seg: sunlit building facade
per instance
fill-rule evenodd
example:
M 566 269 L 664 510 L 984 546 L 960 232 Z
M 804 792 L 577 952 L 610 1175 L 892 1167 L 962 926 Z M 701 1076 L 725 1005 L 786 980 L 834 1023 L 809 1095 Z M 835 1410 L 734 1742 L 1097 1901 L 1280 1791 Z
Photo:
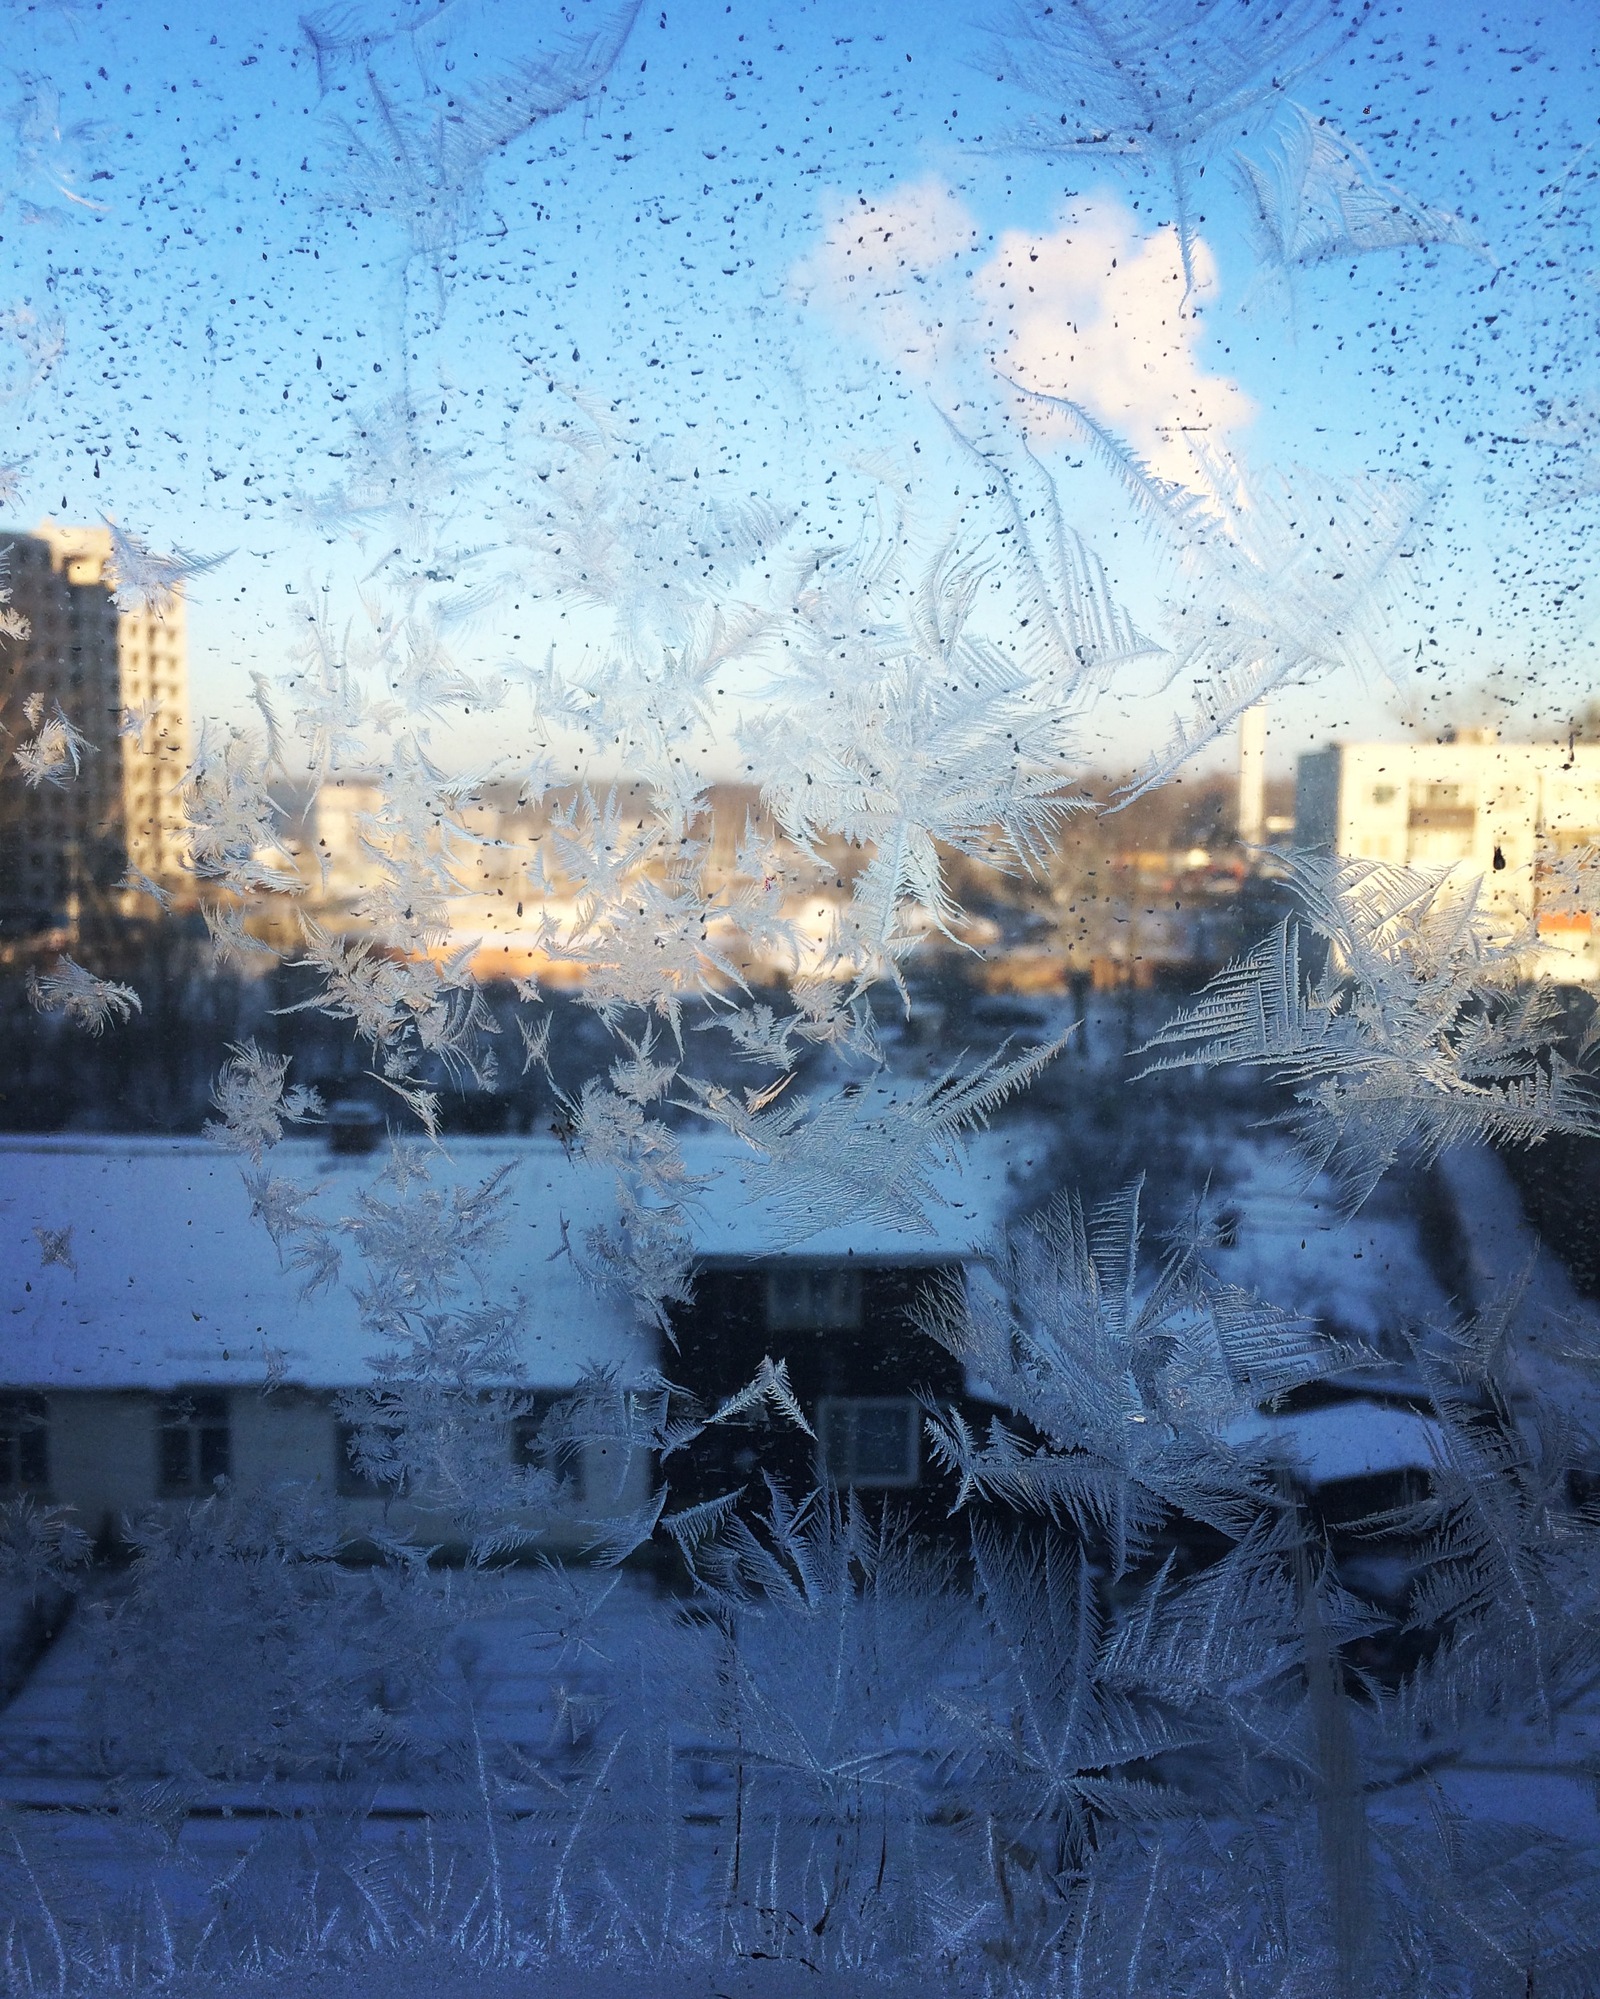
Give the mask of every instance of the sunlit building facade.
M 0 840 L 0 896 L 11 931 L 73 921 L 87 894 L 112 892 L 130 869 L 171 891 L 183 885 L 184 819 L 180 788 L 189 753 L 185 609 L 176 590 L 161 611 L 122 609 L 115 603 L 110 531 L 102 527 L 61 526 L 46 519 L 32 533 L 0 536 L 11 610 L 27 623 L 26 635 L 0 641 L 0 700 L 12 749 L 33 727 L 28 712 L 47 721 L 58 714 L 87 740 L 77 768 L 28 786 L 14 767 L 3 785 L 4 838 Z M 130 911 L 152 905 L 135 891 L 122 890 L 119 901 Z
M 1456 867 L 1482 876 L 1486 904 L 1518 922 L 1536 919 L 1542 943 L 1556 956 L 1556 975 L 1600 981 L 1591 858 L 1600 843 L 1600 744 L 1512 744 L 1500 742 L 1487 732 L 1460 732 L 1454 740 L 1422 744 L 1390 743 L 1334 744 L 1299 759 L 1296 797 L 1296 844 L 1303 849 L 1422 868 Z

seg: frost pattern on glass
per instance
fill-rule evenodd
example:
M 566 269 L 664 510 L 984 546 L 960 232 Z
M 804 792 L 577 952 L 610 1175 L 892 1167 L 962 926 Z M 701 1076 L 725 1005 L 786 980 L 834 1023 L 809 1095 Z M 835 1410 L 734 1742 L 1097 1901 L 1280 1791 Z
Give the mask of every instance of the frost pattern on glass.
M 1591 1760 L 1600 1559 L 1600 1319 L 1513 1208 L 1572 1235 L 1600 1139 L 1593 613 L 1595 156 L 1592 64 L 1542 19 L 1485 37 L 1338 0 L 1020 0 L 971 25 L 861 14 L 365 0 L 275 20 L 18 9 L 0 155 L 0 398 L 13 418 L 0 613 L 0 964 L 9 1054 L 0 1170 L 12 1333 L 0 1360 L 0 1963 L 8 1993 L 427 1986 L 493 1976 L 582 1993 L 636 1972 L 665 1992 L 822 1988 L 1102 1995 L 1582 1994 L 1600 1982 Z M 1261 743 L 1375 725 L 1486 776 L 1367 773 L 1368 852 L 1305 768 L 1292 831 Z M 219 1175 L 266 1262 L 243 1317 L 214 1314 L 201 1277 L 229 1253 Z M 1218 747 L 1239 731 L 1237 799 L 1185 814 Z M 1496 768 L 1490 719 L 1531 735 L 1543 761 Z M 143 1238 L 182 1241 L 153 1285 L 133 1275 Z
M 1473 1137 L 1534 1144 L 1552 1133 L 1600 1136 L 1600 1088 L 1593 1070 L 1596 1015 L 1591 1001 L 1575 1064 L 1558 1044 L 1565 1008 L 1552 985 L 1528 977 L 1529 936 L 1506 933 L 1504 919 L 1480 903 L 1480 881 L 1433 872 L 1300 857 L 1292 875 L 1323 965 L 1314 980 L 1302 970 L 1302 927 L 1290 917 L 1250 957 L 1214 979 L 1196 1006 L 1163 1027 L 1146 1052 L 1182 1048 L 1181 1055 L 1158 1054 L 1155 1069 L 1182 1063 L 1242 1062 L 1269 1066 L 1293 1087 L 1298 1108 L 1284 1117 L 1313 1171 L 1334 1163 L 1353 1203 L 1359 1203 L 1408 1146 L 1429 1157 Z

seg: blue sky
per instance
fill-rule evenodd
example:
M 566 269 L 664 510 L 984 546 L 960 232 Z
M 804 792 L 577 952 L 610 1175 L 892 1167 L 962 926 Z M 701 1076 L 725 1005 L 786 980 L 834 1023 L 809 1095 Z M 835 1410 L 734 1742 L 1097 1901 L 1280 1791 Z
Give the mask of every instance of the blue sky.
M 140 3 L 17 10 L 0 95 L 12 105 L 3 163 L 11 190 L 0 219 L 12 416 L 23 479 L 13 518 L 115 516 L 154 544 L 233 555 L 191 592 L 193 705 L 234 708 L 253 670 L 281 671 L 296 634 L 289 606 L 309 582 L 345 601 L 374 551 L 316 524 L 301 503 L 342 476 L 359 416 L 408 382 L 431 448 L 451 456 L 437 499 L 459 543 L 492 543 L 526 478 L 531 432 L 552 377 L 687 447 L 734 490 L 779 495 L 819 531 L 850 532 L 870 469 L 904 464 L 927 516 L 958 506 L 961 481 L 932 401 L 987 367 L 961 320 L 1007 242 L 1038 247 L 1060 293 L 1034 301 L 1036 342 L 1073 310 L 1143 310 L 1123 279 L 1141 254 L 1154 298 L 1172 202 L 1160 181 L 1093 161 L 1029 158 L 996 142 L 1038 106 L 986 68 L 981 6 L 860 4 L 644 6 L 603 93 L 496 151 L 451 261 L 412 258 L 367 177 L 341 178 L 342 120 L 372 138 L 372 98 L 356 60 L 320 70 L 292 5 Z M 1585 6 L 1379 6 L 1345 48 L 1295 90 L 1413 196 L 1472 220 L 1495 261 L 1445 246 L 1385 252 L 1301 274 L 1291 304 L 1249 296 L 1253 268 L 1244 207 L 1222 156 L 1208 166 L 1199 213 L 1212 282 L 1128 427 L 1158 422 L 1161 394 L 1199 396 L 1251 468 L 1307 463 L 1330 475 L 1398 470 L 1433 494 L 1408 609 L 1392 635 L 1408 693 L 1339 683 L 1285 697 L 1274 723 L 1278 756 L 1325 733 L 1495 710 L 1512 726 L 1544 727 L 1597 685 L 1592 542 L 1600 500 L 1561 498 L 1596 381 L 1600 197 L 1589 193 L 1599 107 Z M 337 11 L 345 21 L 426 23 L 370 58 L 396 102 L 469 86 L 604 11 L 462 0 L 444 13 L 395 1 Z M 855 219 L 912 216 L 970 230 L 971 256 L 948 278 L 939 355 L 914 333 L 928 274 L 877 267 L 863 297 L 831 286 Z M 1159 629 L 1160 566 L 1101 481 L 1056 442 L 1063 494 L 1147 625 Z M 520 600 L 473 631 L 482 663 L 543 648 L 551 613 Z M 1152 724 L 1147 686 L 1108 710 L 1100 755 L 1130 757 Z M 28 387 L 26 349 L 58 314 L 66 345 L 47 377 Z M 1114 339 L 1073 389 L 1116 410 Z

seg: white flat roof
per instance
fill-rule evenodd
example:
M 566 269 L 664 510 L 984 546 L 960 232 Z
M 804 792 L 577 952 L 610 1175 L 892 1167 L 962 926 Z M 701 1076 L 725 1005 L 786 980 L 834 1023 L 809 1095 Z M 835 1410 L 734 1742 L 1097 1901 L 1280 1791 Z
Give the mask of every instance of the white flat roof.
M 1226 1435 L 1237 1443 L 1267 1439 L 1274 1443 L 1314 1485 L 1414 1470 L 1429 1471 L 1445 1457 L 1438 1421 L 1427 1415 L 1367 1400 L 1353 1399 L 1347 1402 L 1274 1415 L 1257 1413 L 1231 1424 Z
M 302 1300 L 301 1273 L 285 1268 L 244 1187 L 238 1160 L 200 1138 L 0 1135 L 0 1387 L 98 1389 L 261 1384 L 271 1363 L 285 1382 L 323 1390 L 359 1384 L 381 1342 L 362 1327 L 356 1302 L 342 1280 Z M 507 1163 L 505 1227 L 452 1302 L 520 1302 L 526 1310 L 520 1352 L 529 1384 L 560 1387 L 596 1363 L 632 1372 L 656 1360 L 655 1338 L 637 1324 L 627 1303 L 591 1285 L 565 1248 L 581 1249 L 586 1229 L 615 1222 L 614 1178 L 607 1169 L 575 1161 L 553 1139 L 459 1139 L 425 1153 L 432 1186 L 475 1186 Z M 988 1237 L 1015 1196 L 1012 1171 L 1025 1172 L 1041 1149 L 1014 1130 L 982 1136 L 963 1166 L 944 1166 L 929 1177 L 948 1204 L 934 1209 L 929 1232 L 897 1233 L 864 1223 L 833 1228 L 800 1243 L 753 1193 L 755 1161 L 728 1141 L 692 1134 L 683 1141 L 689 1170 L 709 1182 L 688 1212 L 694 1246 L 707 1259 L 842 1258 L 908 1263 L 960 1259 Z M 265 1157 L 273 1173 L 319 1191 L 312 1211 L 330 1220 L 348 1213 L 385 1166 L 384 1154 L 337 1158 L 316 1141 L 288 1141 Z M 46 1259 L 40 1233 L 69 1228 L 72 1267 Z M 347 1248 L 343 1275 L 359 1282 L 366 1266 Z
M 281 1356 L 283 1379 L 305 1387 L 332 1388 L 360 1383 L 382 1342 L 362 1327 L 356 1302 L 342 1281 L 301 1299 L 302 1274 L 284 1266 L 245 1189 L 238 1161 L 200 1138 L 0 1138 L 0 1381 L 9 1386 L 169 1388 L 184 1384 L 261 1384 L 273 1352 Z M 633 1329 L 627 1309 L 593 1289 L 561 1251 L 563 1215 L 578 1240 L 606 1190 L 596 1175 L 570 1166 L 558 1147 L 483 1146 L 480 1141 L 430 1155 L 431 1183 L 450 1188 L 478 1183 L 512 1156 L 503 1236 L 454 1300 L 526 1302 L 522 1357 L 533 1384 L 566 1385 L 592 1362 L 636 1367 L 655 1358 L 651 1344 Z M 268 1155 L 274 1172 L 322 1190 L 315 1211 L 330 1218 L 346 1211 L 383 1167 L 383 1158 L 337 1159 L 301 1143 Z M 74 1268 L 45 1260 L 36 1231 L 68 1228 Z M 347 1248 L 344 1275 L 358 1281 L 365 1267 Z

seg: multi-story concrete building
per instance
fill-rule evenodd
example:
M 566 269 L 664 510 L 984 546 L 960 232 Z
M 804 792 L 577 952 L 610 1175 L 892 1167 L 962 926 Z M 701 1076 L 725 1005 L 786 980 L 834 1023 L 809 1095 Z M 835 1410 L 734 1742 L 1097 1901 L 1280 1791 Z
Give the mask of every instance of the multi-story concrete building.
M 166 886 L 183 883 L 184 817 L 179 788 L 188 761 L 187 670 L 184 604 L 176 591 L 161 612 L 119 609 L 114 599 L 110 533 L 103 527 L 64 527 L 46 519 L 32 534 L 0 535 L 0 552 L 12 610 L 28 622 L 26 637 L 0 640 L 0 709 L 8 768 L 0 782 L 0 899 L 10 932 L 69 921 L 87 892 L 111 890 L 129 867 Z M 58 711 L 92 746 L 68 781 L 27 786 L 11 758 L 32 727 L 24 711 L 31 696 L 47 720 Z M 140 905 L 137 896 L 123 895 L 130 911 Z
M 1464 731 L 1441 743 L 1334 744 L 1298 759 L 1295 842 L 1303 849 L 1418 867 L 1454 866 L 1482 876 L 1485 904 L 1519 924 L 1535 918 L 1543 944 L 1558 957 L 1552 971 L 1588 982 L 1600 981 L 1600 949 L 1594 900 L 1582 887 L 1595 876 L 1575 863 L 1600 846 L 1600 744 L 1506 744 L 1486 732 Z
M 382 777 L 374 773 L 341 773 L 326 775 L 306 811 L 291 818 L 286 836 L 286 849 L 300 866 L 313 902 L 349 904 L 381 877 L 379 868 L 362 845 L 362 827 L 382 813 L 384 794 Z

